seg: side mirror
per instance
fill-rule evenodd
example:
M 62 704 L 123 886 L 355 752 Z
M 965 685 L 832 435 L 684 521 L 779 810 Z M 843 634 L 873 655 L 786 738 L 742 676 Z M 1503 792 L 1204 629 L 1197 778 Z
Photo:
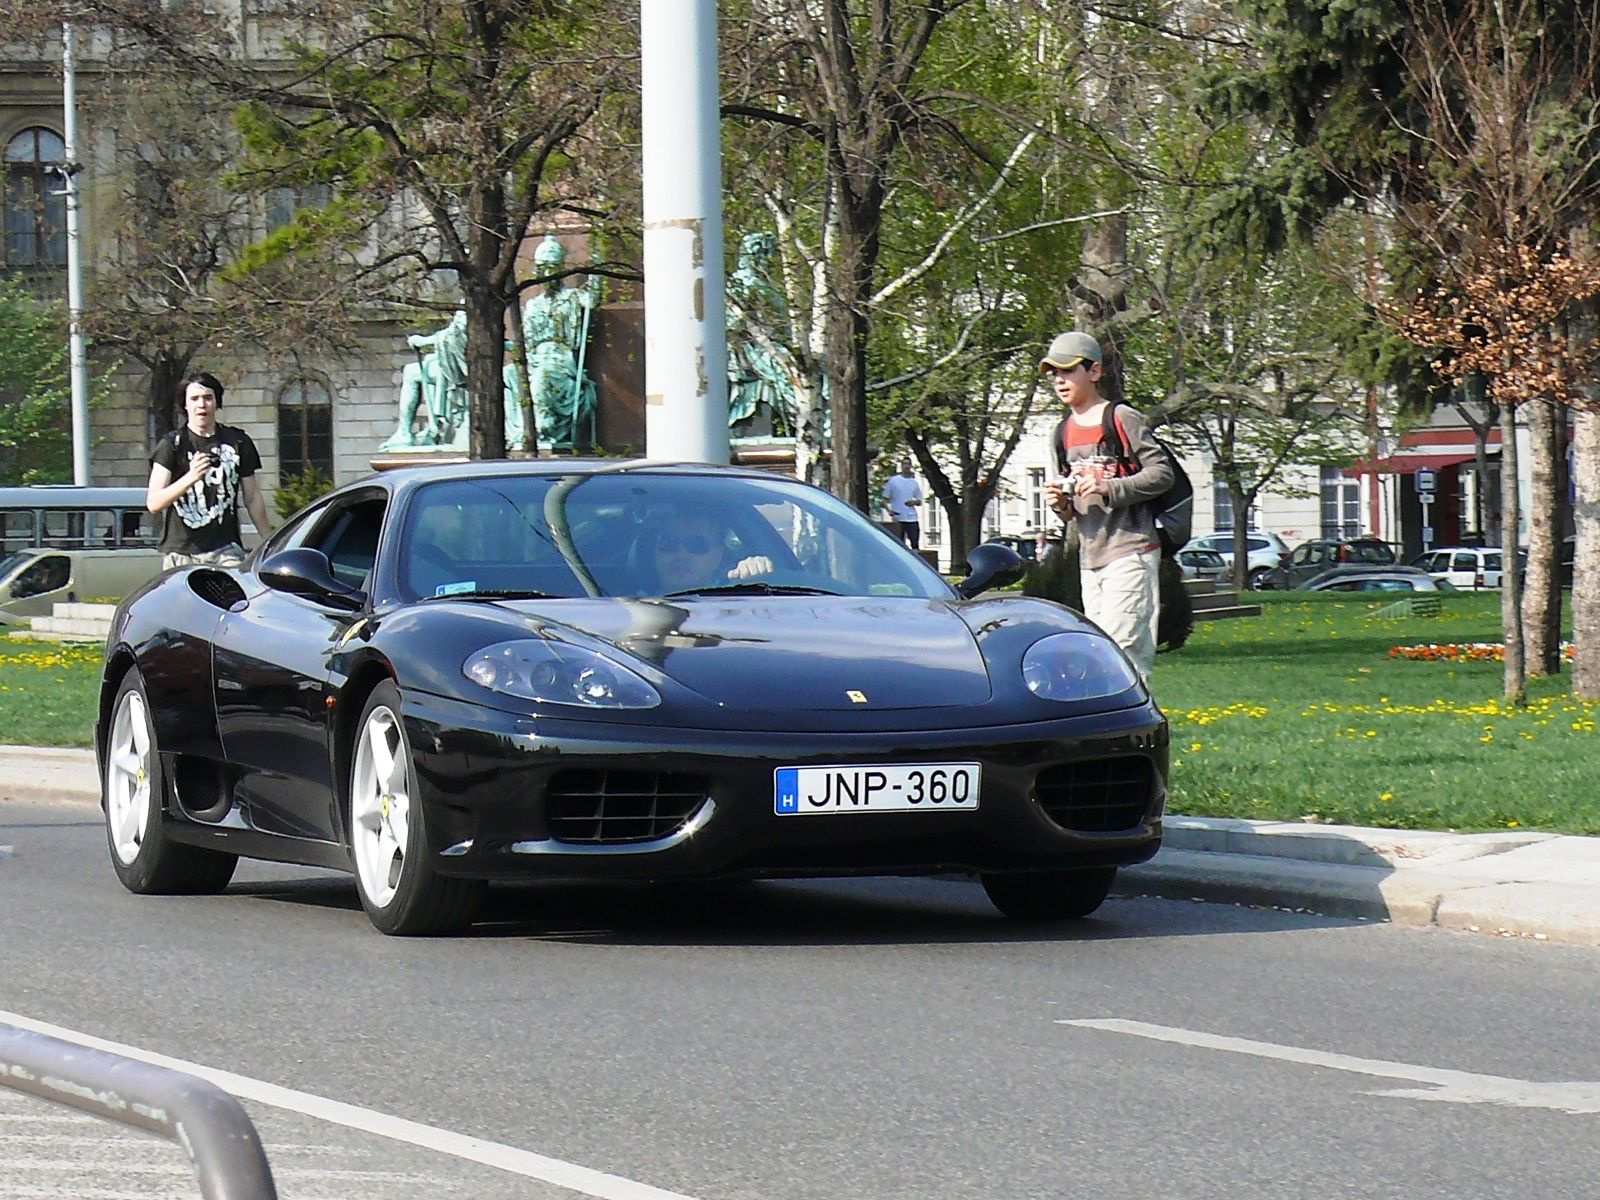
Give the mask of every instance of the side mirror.
M 967 558 L 969 573 L 955 588 L 963 598 L 972 598 L 988 588 L 1009 586 L 1021 580 L 1026 570 L 1026 564 L 1016 551 L 1001 543 L 987 542 L 972 548 Z
M 257 572 L 263 583 L 271 589 L 308 598 L 331 606 L 352 610 L 360 609 L 366 602 L 366 593 L 337 579 L 329 559 L 322 551 L 310 548 L 294 548 L 275 553 L 259 565 Z

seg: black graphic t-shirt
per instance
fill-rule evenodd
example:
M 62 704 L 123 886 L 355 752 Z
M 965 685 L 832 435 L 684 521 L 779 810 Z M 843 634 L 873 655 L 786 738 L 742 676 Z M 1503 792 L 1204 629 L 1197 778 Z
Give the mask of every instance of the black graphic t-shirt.
M 167 553 L 201 554 L 241 541 L 237 507 L 243 479 L 253 475 L 261 466 L 260 454 L 248 434 L 237 428 L 219 424 L 210 438 L 199 437 L 185 425 L 162 438 L 150 456 L 151 463 L 166 467 L 174 480 L 188 473 L 191 454 L 203 451 L 210 453 L 213 462 L 206 475 L 166 509 L 161 549 Z

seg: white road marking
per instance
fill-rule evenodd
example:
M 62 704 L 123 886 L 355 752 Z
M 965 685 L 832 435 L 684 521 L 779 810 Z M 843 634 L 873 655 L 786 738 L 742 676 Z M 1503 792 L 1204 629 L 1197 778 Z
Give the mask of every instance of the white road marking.
M 1377 1095 L 1456 1103 L 1488 1103 L 1531 1108 L 1542 1108 L 1574 1114 L 1600 1114 L 1600 1082 L 1539 1082 L 1371 1059 L 1120 1019 L 1061 1019 L 1055 1023 L 1112 1032 L 1193 1047 L 1230 1052 L 1379 1077 L 1430 1085 L 1425 1088 L 1397 1089 L 1371 1093 Z
M 602 1200 L 690 1200 L 694 1198 L 566 1161 L 416 1122 L 96 1037 L 0 1010 L 0 1022 L 79 1045 L 196 1076 L 221 1088 L 243 1101 L 252 1101 L 534 1179 Z

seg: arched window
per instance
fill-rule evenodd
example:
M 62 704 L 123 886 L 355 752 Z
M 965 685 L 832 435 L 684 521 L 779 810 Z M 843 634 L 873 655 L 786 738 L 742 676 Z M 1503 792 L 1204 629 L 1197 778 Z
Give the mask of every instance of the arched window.
M 289 381 L 280 389 L 277 407 L 278 415 L 279 479 L 291 479 L 312 467 L 333 478 L 332 398 L 326 385 L 313 379 L 297 378 Z
M 7 143 L 4 153 L 4 266 L 15 268 L 38 267 L 63 267 L 66 262 L 65 214 L 66 204 L 61 177 L 51 168 L 65 158 L 62 138 L 47 128 L 35 127 L 23 130 Z

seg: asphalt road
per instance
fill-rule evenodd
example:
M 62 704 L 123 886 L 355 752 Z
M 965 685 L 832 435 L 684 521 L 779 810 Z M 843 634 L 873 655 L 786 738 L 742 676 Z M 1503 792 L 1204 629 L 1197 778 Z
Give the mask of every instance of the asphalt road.
M 833 1200 L 840 1197 L 1592 1197 L 1600 1171 L 1600 1041 L 1592 1032 L 1600 950 L 1162 899 L 1116 898 L 1081 925 L 1028 932 L 1002 920 L 973 885 L 942 881 L 864 880 L 683 889 L 538 887 L 499 892 L 473 937 L 433 941 L 388 940 L 371 931 L 346 878 L 246 863 L 224 897 L 155 899 L 127 896 L 112 876 L 95 808 L 0 803 L 0 958 L 0 1022 L 15 1017 L 222 1072 L 258 1124 L 283 1198 L 662 1197 L 661 1190 L 697 1200 Z M 0 1089 L 0 1198 L 196 1196 L 176 1148 Z

